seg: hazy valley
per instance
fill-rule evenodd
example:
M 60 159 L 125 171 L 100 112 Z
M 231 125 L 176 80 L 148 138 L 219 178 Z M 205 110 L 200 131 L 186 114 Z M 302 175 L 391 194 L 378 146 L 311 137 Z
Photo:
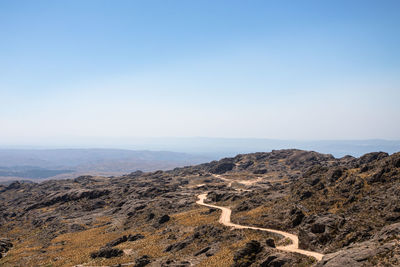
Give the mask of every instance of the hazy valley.
M 81 175 L 93 175 L 112 176 L 124 174 L 138 170 L 147 171 L 164 170 L 206 162 L 214 158 L 206 156 L 164 151 L 127 150 L 117 149 L 0 149 L 0 183 L 8 184 L 14 180 L 41 181 L 51 179 L 59 179 L 74 178 Z

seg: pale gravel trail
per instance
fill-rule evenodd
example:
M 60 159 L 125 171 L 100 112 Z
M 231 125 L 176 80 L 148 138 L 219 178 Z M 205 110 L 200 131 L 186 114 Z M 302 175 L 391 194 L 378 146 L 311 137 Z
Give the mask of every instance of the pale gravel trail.
M 202 194 L 198 195 L 199 200 L 195 203 L 212 208 L 220 209 L 222 212 L 220 218 L 218 222 L 226 226 L 235 228 L 236 229 L 250 229 L 270 232 L 278 234 L 290 239 L 292 242 L 291 244 L 284 246 L 280 246 L 276 247 L 276 249 L 284 251 L 297 253 L 313 257 L 318 261 L 322 260 L 323 254 L 311 251 L 299 249 L 299 243 L 298 236 L 296 235 L 281 231 L 267 228 L 263 228 L 248 226 L 241 225 L 232 223 L 230 217 L 231 219 L 231 212 L 232 212 L 230 208 L 204 203 L 204 201 L 207 197 L 207 193 Z
M 226 182 L 228 182 L 228 187 L 231 187 L 233 182 L 235 182 L 248 186 L 250 186 L 258 182 L 262 181 L 262 178 L 258 178 L 253 180 L 236 180 L 228 179 L 219 175 L 213 175 L 216 177 Z

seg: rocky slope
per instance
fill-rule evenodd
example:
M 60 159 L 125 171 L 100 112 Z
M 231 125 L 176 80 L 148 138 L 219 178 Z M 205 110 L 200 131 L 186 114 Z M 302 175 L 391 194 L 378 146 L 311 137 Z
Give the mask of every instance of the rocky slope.
M 39 184 L 15 183 L 0 188 L 0 266 L 72 266 L 76 265 L 107 266 L 126 264 L 121 266 L 308 266 L 400 266 L 400 154 L 372 153 L 356 158 L 348 156 L 338 159 L 330 155 L 298 150 L 279 150 L 268 153 L 257 153 L 240 155 L 200 165 L 148 173 L 137 172 L 114 178 L 84 176 L 67 180 L 47 181 Z M 197 195 L 208 192 L 208 199 L 220 206 L 230 206 L 232 210 L 232 221 L 239 224 L 251 225 L 282 230 L 299 235 L 300 248 L 324 253 L 325 257 L 319 262 L 305 256 L 279 251 L 274 247 L 289 242 L 278 235 L 250 230 L 231 230 L 218 223 L 220 211 L 196 205 Z

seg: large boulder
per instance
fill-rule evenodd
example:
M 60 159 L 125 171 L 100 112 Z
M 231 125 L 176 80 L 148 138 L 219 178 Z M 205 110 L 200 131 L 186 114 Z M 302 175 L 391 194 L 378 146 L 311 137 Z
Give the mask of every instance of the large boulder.
M 269 247 L 275 248 L 276 247 L 275 242 L 273 238 L 270 238 L 266 239 L 266 245 Z
M 290 213 L 290 219 L 292 226 L 292 227 L 296 227 L 296 226 L 300 225 L 303 220 L 305 216 L 305 215 L 301 209 L 297 207 L 296 207 L 292 209 Z
M 382 244 L 377 243 L 369 241 L 364 242 L 355 244 L 356 245 L 349 246 L 337 252 L 325 255 L 323 259 L 319 262 L 317 266 L 331 267 L 352 266 L 356 267 L 361 266 L 377 266 L 372 262 L 375 257 L 383 256 L 393 250 L 396 246 L 394 242 Z
M 378 241 L 381 242 L 390 239 L 400 239 L 400 223 L 396 223 L 394 224 L 388 225 L 382 228 L 379 232 L 374 235 L 373 239 Z
M 318 215 L 312 215 L 305 218 L 299 230 L 299 237 L 300 247 L 304 249 L 311 249 L 313 250 L 326 248 L 334 239 L 341 229 L 345 221 L 345 219 L 337 215 L 329 213 Z
M 285 265 L 288 266 L 293 266 L 292 264 L 288 265 L 288 264 L 292 262 L 291 259 L 284 254 L 280 253 L 275 253 L 268 256 L 268 257 L 261 262 L 260 267 L 280 267 Z
M 233 267 L 245 267 L 249 266 L 254 263 L 255 260 L 258 253 L 260 253 L 262 249 L 261 245 L 258 241 L 252 240 L 250 242 L 246 243 L 245 247 L 236 252 L 233 259 L 234 261 Z
M 400 223 L 389 225 L 384 227 L 369 240 L 363 242 L 350 245 L 334 253 L 326 254 L 322 260 L 317 265 L 317 267 L 327 267 L 356 266 L 354 267 L 363 266 L 377 266 L 381 262 L 385 262 L 385 266 L 400 266 Z

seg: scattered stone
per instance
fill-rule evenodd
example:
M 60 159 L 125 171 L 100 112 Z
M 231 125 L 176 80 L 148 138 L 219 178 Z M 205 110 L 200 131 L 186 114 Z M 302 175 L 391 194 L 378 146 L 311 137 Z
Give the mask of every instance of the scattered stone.
M 189 242 L 188 240 L 184 240 L 184 241 L 179 242 L 172 245 L 167 246 L 167 248 L 163 251 L 165 252 L 169 252 L 174 251 L 174 252 L 184 249 L 188 244 L 189 246 Z
M 152 220 L 155 216 L 155 214 L 153 213 L 149 213 L 147 219 L 148 221 Z
M 130 241 L 135 241 L 141 239 L 142 239 L 145 237 L 141 234 L 136 234 L 134 235 L 125 235 L 110 242 L 105 245 L 105 247 L 113 247 L 125 242 Z
M 268 170 L 266 169 L 256 169 L 258 170 L 254 170 L 253 173 L 256 174 L 264 174 L 268 172 Z
M 207 252 L 212 248 L 210 247 L 206 247 L 202 249 L 194 254 L 194 256 L 198 256 Z
M 87 229 L 83 226 L 79 224 L 72 224 L 70 228 L 71 230 L 71 232 L 77 232 L 82 231 Z
M 90 254 L 91 258 L 107 258 L 118 257 L 123 255 L 123 251 L 117 248 L 104 247 L 106 248 L 101 248 L 99 251 L 95 252 L 93 252 Z
M 135 263 L 134 267 L 143 267 L 147 265 L 151 262 L 150 257 L 146 255 L 144 255 L 141 257 L 136 259 L 135 262 Z
M 161 224 L 168 222 L 170 220 L 170 216 L 168 215 L 164 215 L 159 219 L 158 223 Z
M 311 197 L 313 193 L 310 191 L 305 191 L 301 193 L 300 199 L 303 200 L 304 200 Z
M 131 236 L 133 235 L 130 235 L 127 237 L 127 241 L 134 241 L 142 239 L 146 238 L 145 237 L 145 236 L 141 234 L 134 234 L 136 235 Z

